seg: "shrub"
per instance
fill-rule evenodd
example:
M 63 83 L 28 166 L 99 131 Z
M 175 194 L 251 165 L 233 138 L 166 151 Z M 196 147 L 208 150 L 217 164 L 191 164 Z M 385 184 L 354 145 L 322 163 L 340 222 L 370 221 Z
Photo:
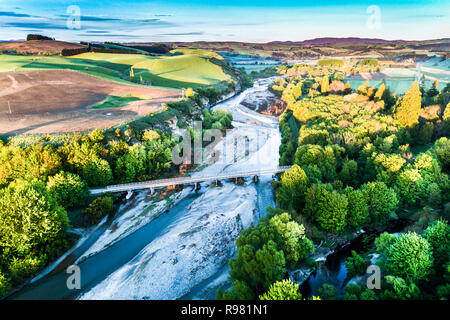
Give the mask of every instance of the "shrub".
M 113 198 L 110 196 L 106 196 L 104 197 L 100 197 L 94 200 L 82 213 L 82 220 L 85 225 L 90 225 L 94 224 L 99 223 L 104 216 L 113 212 Z
M 278 281 L 271 285 L 268 291 L 259 297 L 260 300 L 301 300 L 302 296 L 299 290 L 299 285 L 294 283 L 290 280 L 281 280 L 283 281 Z
M 352 250 L 351 255 L 352 256 L 348 257 L 345 263 L 346 269 L 347 267 L 348 276 L 353 277 L 366 274 L 367 268 L 370 264 L 370 261 L 366 258 L 362 256 L 357 254 L 356 252 Z
M 317 292 L 316 292 L 319 297 L 324 300 L 336 300 L 338 291 L 336 287 L 330 284 L 325 283 L 324 285 L 317 289 Z

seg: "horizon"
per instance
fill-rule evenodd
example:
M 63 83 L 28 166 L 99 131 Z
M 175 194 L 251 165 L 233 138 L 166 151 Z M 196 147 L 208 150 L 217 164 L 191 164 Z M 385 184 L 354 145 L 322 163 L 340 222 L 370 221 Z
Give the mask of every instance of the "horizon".
M 352 37 L 378 39 L 393 41 L 412 41 L 435 40 L 448 38 L 450 3 L 441 0 L 427 1 L 420 0 L 391 2 L 387 1 L 322 1 L 318 4 L 310 4 L 305 1 L 282 1 L 275 4 L 264 0 L 229 1 L 217 0 L 208 1 L 196 0 L 185 3 L 181 0 L 155 1 L 134 1 L 131 7 L 128 2 L 121 0 L 110 0 L 94 4 L 84 0 L 74 2 L 62 0 L 50 1 L 34 1 L 0 0 L 0 39 L 7 41 L 23 39 L 28 33 L 38 33 L 60 40 L 77 42 L 83 40 L 88 41 L 133 42 L 231 42 L 266 43 L 277 41 L 284 42 L 298 42 L 319 38 L 348 38 Z M 411 27 L 412 21 L 415 27 Z

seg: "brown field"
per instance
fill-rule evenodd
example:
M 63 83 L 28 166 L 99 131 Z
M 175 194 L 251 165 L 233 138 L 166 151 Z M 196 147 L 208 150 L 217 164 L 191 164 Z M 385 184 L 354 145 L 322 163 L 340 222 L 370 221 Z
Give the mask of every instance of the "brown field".
M 37 40 L 33 41 L 14 42 L 6 43 L 0 43 L 0 50 L 8 50 L 10 51 L 15 50 L 18 52 L 23 52 L 29 54 L 36 54 L 46 52 L 60 52 L 64 49 L 72 49 L 81 48 L 85 47 L 79 44 L 60 41 L 54 40 Z
M 86 131 L 98 128 L 105 129 L 156 111 L 161 107 L 161 103 L 173 101 L 182 97 L 179 91 L 157 88 L 136 86 L 111 82 L 74 71 L 64 70 L 45 70 L 43 71 L 9 72 L 0 73 L 0 135 L 59 133 Z M 107 109 L 91 109 L 90 107 L 104 100 L 111 95 L 126 95 L 129 94 L 151 97 L 151 99 L 132 102 L 126 107 Z

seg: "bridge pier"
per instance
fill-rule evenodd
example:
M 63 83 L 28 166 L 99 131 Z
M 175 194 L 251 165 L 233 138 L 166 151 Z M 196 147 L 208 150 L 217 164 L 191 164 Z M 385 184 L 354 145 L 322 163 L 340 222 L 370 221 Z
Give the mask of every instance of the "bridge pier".
M 256 185 L 259 181 L 259 178 L 256 174 L 253 178 L 253 181 Z
M 132 197 L 133 193 L 133 191 L 129 190 L 127 191 L 126 200 L 128 200 Z

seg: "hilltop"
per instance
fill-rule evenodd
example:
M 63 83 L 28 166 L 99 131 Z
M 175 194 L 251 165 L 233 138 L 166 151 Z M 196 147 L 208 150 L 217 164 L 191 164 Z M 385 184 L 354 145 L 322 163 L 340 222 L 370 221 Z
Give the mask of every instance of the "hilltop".
M 32 41 L 24 41 L 10 42 L 0 43 L 0 51 L 14 51 L 18 53 L 29 54 L 52 53 L 57 54 L 61 53 L 63 49 L 76 49 L 85 48 L 80 44 L 72 43 L 63 41 L 53 40 L 36 40 Z

